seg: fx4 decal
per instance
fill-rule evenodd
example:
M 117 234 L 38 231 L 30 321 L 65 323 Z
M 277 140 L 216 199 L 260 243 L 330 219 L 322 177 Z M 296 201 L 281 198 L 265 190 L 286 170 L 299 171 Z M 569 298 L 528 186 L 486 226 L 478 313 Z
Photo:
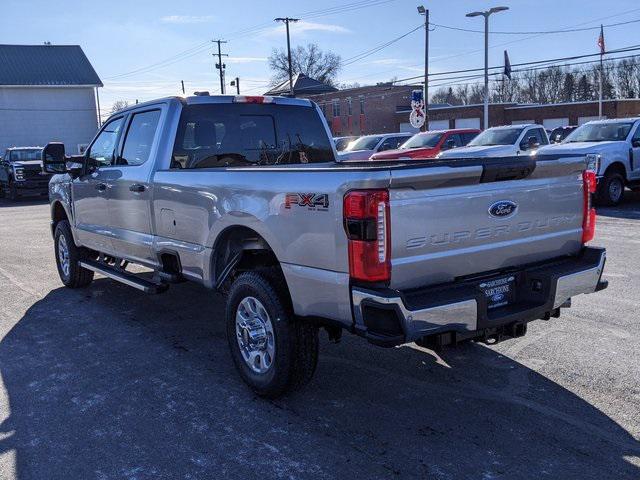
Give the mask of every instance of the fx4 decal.
M 287 193 L 285 197 L 285 203 L 284 205 L 285 209 L 289 209 L 293 206 L 305 207 L 309 210 L 314 211 L 327 211 L 329 206 L 329 198 L 328 194 L 308 193 Z

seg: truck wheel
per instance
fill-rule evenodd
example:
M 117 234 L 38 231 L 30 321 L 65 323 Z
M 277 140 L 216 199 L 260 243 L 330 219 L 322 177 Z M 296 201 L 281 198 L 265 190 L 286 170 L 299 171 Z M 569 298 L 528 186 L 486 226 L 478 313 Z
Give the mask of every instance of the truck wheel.
M 84 268 L 79 265 L 79 261 L 89 257 L 88 249 L 76 246 L 73 239 L 70 226 L 67 220 L 63 220 L 57 223 L 55 231 L 55 250 L 56 262 L 59 275 L 64 285 L 71 288 L 78 288 L 87 286 L 93 281 L 94 272 Z
M 317 364 L 318 352 L 318 328 L 295 319 L 284 288 L 284 283 L 277 274 L 257 272 L 244 272 L 232 284 L 227 300 L 226 312 L 227 336 L 233 360 L 242 378 L 258 395 L 272 398 L 305 385 L 312 377 Z
M 17 200 L 19 196 L 17 190 L 17 189 L 13 181 L 10 178 L 5 196 L 9 199 L 13 201 Z
M 625 185 L 623 176 L 619 173 L 615 171 L 608 171 L 605 175 L 598 187 L 598 203 L 607 206 L 614 206 L 619 204 L 623 200 Z

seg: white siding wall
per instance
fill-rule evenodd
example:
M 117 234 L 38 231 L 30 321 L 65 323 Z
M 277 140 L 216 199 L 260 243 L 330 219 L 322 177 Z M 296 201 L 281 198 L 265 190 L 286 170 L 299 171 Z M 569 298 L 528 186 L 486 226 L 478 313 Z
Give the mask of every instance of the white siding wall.
M 473 128 L 480 129 L 480 118 L 458 118 L 460 119 L 455 119 L 455 128 Z
M 78 154 L 78 144 L 86 144 L 92 139 L 98 129 L 94 90 L 90 87 L 0 87 L 0 156 L 4 153 L 5 148 L 12 146 L 43 146 L 50 141 L 62 141 L 68 154 Z

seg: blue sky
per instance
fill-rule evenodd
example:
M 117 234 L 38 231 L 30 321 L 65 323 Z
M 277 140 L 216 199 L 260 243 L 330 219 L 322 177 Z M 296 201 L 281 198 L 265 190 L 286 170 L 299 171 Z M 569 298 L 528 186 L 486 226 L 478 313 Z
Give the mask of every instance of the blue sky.
M 227 81 L 239 75 L 244 93 L 258 94 L 264 91 L 270 75 L 266 60 L 272 48 L 285 46 L 284 28 L 272 21 L 277 16 L 300 16 L 303 20 L 292 27 L 292 46 L 313 42 L 347 59 L 412 30 L 423 21 L 415 9 L 420 2 L 429 8 L 432 22 L 448 26 L 482 30 L 482 18 L 466 18 L 464 13 L 506 4 L 511 10 L 491 16 L 491 29 L 498 31 L 536 31 L 595 26 L 640 19 L 640 4 L 635 0 L 520 0 L 516 1 L 444 0 L 421 1 L 397 0 L 369 0 L 366 7 L 354 5 L 352 11 L 327 11 L 356 2 L 352 0 L 315 2 L 274 1 L 156 0 L 113 0 L 108 2 L 31 0 L 3 0 L 0 44 L 40 44 L 47 41 L 57 44 L 80 44 L 105 84 L 100 94 L 104 110 L 115 100 L 142 101 L 179 92 L 180 79 L 185 81 L 187 94 L 197 90 L 219 90 L 210 40 L 220 38 L 227 40 Z M 381 51 L 344 67 L 338 78 L 338 82 L 366 84 L 418 75 L 422 72 L 424 31 L 420 29 Z M 542 35 L 491 35 L 490 65 L 502 64 L 503 49 L 508 49 L 512 63 L 597 52 L 597 31 Z M 483 34 L 435 27 L 430 36 L 431 73 L 483 66 Z M 611 49 L 640 44 L 640 23 L 604 29 L 607 47 Z

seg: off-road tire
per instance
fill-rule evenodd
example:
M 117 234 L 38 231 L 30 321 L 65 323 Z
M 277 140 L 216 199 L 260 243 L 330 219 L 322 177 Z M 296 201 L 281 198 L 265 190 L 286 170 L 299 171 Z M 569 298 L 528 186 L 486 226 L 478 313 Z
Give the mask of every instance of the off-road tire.
M 68 220 L 61 220 L 56 224 L 54 239 L 54 244 L 56 263 L 60 278 L 65 286 L 72 288 L 80 288 L 88 286 L 93 280 L 94 272 L 80 266 L 79 261 L 90 258 L 90 250 L 75 245 Z M 60 237 L 63 236 L 67 246 L 69 263 L 69 271 L 66 275 L 61 265 L 60 254 Z
M 624 178 L 621 174 L 616 171 L 608 171 L 599 183 L 597 191 L 597 203 L 606 206 L 614 206 L 619 204 L 622 200 L 624 196 L 625 183 Z M 617 198 L 613 197 L 611 187 L 614 182 L 618 183 L 621 189 Z
M 227 296 L 226 317 L 227 337 L 232 358 L 243 380 L 260 396 L 271 398 L 277 397 L 285 393 L 299 389 L 310 381 L 315 371 L 318 358 L 318 328 L 295 318 L 286 289 L 286 285 L 279 269 L 271 268 L 262 270 L 241 273 L 234 281 Z M 259 374 L 252 371 L 242 356 L 236 335 L 236 312 L 241 301 L 248 296 L 258 299 L 266 309 L 273 326 L 275 341 L 275 357 L 273 363 L 267 372 Z

